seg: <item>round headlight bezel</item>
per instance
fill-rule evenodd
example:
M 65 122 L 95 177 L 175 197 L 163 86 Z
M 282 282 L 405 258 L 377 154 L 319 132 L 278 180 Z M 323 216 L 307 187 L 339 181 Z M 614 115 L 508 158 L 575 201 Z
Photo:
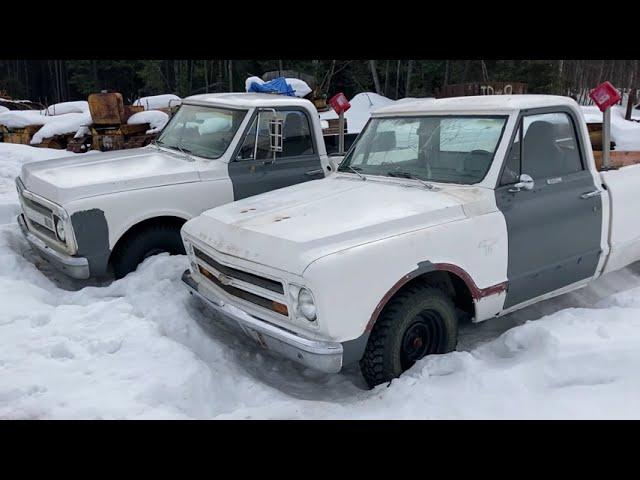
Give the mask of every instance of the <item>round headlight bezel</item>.
M 298 295 L 298 311 L 307 321 L 311 322 L 315 322 L 317 319 L 317 307 L 311 291 L 303 287 L 299 290 Z
M 56 236 L 60 242 L 66 243 L 66 232 L 64 226 L 64 221 L 59 217 L 58 216 L 54 216 L 54 223 Z

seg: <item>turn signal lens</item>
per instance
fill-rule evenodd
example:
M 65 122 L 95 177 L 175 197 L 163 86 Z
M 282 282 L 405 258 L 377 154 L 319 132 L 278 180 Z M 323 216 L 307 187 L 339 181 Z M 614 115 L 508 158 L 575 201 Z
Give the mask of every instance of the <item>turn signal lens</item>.
M 272 301 L 272 309 L 276 312 L 282 315 L 287 316 L 288 316 L 288 310 L 287 306 L 281 303 L 274 301 Z

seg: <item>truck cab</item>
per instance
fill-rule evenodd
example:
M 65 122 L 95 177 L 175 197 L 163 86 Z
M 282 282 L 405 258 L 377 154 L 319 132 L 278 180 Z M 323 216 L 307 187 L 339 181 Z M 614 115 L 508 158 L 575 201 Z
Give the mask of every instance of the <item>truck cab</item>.
M 185 253 L 179 231 L 184 222 L 210 208 L 264 192 L 325 177 L 332 167 L 327 156 L 316 108 L 307 100 L 270 94 L 229 93 L 197 95 L 187 98 L 153 144 L 142 148 L 84 155 L 25 164 L 16 182 L 23 211 L 18 220 L 24 234 L 31 244 L 41 255 L 70 276 L 81 279 L 104 276 L 111 271 L 119 278 L 134 270 L 142 260 L 158 252 Z
M 484 321 L 584 286 L 602 274 L 640 260 L 640 226 L 634 205 L 639 201 L 640 166 L 634 162 L 601 172 L 596 162 L 579 104 L 567 97 L 540 95 L 498 95 L 401 102 L 376 110 L 336 171 L 321 181 L 288 187 L 207 211 L 183 225 L 182 233 L 191 265 L 182 278 L 190 290 L 264 346 L 305 365 L 327 372 L 335 372 L 356 361 L 370 387 L 395 378 L 424 356 L 455 350 L 459 321 Z

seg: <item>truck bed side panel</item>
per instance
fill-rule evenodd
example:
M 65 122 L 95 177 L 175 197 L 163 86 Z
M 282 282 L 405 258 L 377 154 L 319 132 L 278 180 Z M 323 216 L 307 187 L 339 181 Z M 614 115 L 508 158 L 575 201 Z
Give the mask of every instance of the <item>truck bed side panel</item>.
M 616 170 L 607 171 L 599 173 L 607 189 L 610 201 L 610 223 L 609 234 L 610 252 L 609 257 L 604 267 L 603 273 L 620 269 L 640 259 L 640 165 L 632 165 Z

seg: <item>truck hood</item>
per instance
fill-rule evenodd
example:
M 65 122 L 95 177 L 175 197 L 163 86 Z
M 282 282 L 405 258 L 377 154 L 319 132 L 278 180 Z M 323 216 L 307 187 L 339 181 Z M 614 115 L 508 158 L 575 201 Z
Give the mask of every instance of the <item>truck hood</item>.
M 80 155 L 24 164 L 22 168 L 21 177 L 26 189 L 58 204 L 62 204 L 82 198 L 143 188 L 196 181 L 198 176 L 193 162 L 180 158 L 179 154 L 174 155 L 152 148 L 140 148 L 136 149 Z
M 424 228 L 463 219 L 469 215 L 495 210 L 495 202 L 487 189 L 471 187 L 448 186 L 429 191 L 416 182 L 400 182 L 390 179 L 370 179 L 364 182 L 356 177 L 339 175 L 270 192 L 212 209 L 189 221 L 184 228 L 185 232 L 221 252 L 301 275 L 309 264 L 320 257 L 370 242 Z

